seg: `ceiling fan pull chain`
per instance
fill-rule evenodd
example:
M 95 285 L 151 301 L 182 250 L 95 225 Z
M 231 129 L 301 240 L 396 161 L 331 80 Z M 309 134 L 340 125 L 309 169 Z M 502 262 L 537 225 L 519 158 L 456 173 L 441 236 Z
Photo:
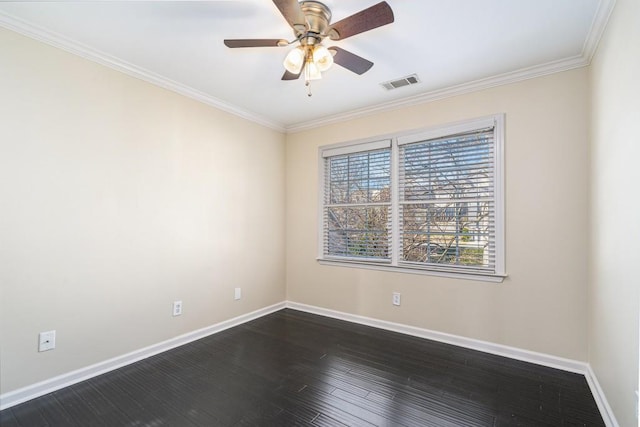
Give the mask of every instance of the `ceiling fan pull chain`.
M 306 81 L 305 84 L 305 85 L 307 88 L 307 95 L 308 97 L 312 97 L 311 86 L 310 81 Z

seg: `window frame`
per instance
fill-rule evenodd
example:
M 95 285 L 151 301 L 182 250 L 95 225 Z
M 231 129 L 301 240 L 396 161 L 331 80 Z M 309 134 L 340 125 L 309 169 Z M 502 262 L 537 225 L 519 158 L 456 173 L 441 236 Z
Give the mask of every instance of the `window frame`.
M 322 146 L 318 148 L 318 234 L 317 261 L 322 265 L 328 265 L 415 274 L 493 282 L 502 282 L 506 276 L 505 255 L 505 218 L 504 189 L 505 185 L 504 138 L 505 114 L 495 114 L 488 116 L 463 121 L 363 139 Z M 494 178 L 493 187 L 494 193 L 495 263 L 493 272 L 467 271 L 454 265 L 442 265 L 437 268 L 427 265 L 409 265 L 399 259 L 400 246 L 399 181 L 399 160 L 400 145 L 408 144 L 482 129 L 488 127 L 494 127 L 494 143 L 493 164 Z M 337 256 L 324 256 L 325 243 L 324 215 L 325 205 L 325 158 L 336 155 L 357 153 L 370 150 L 374 147 L 379 147 L 390 142 L 391 154 L 390 174 L 391 216 L 390 242 L 391 262 L 385 259 L 359 259 Z
M 342 147 L 325 150 L 322 154 L 324 158 L 337 158 L 342 161 L 346 155 L 347 164 L 350 164 L 350 156 L 360 157 L 365 154 L 388 153 L 389 168 L 391 167 L 391 139 L 384 139 L 362 144 L 357 144 L 353 146 Z M 369 201 L 343 201 L 336 203 L 330 201 L 323 207 L 322 230 L 331 235 L 331 230 L 329 226 L 330 222 L 329 218 L 325 218 L 324 214 L 330 215 L 325 211 L 324 207 L 329 211 L 333 209 L 363 209 L 381 207 L 386 207 L 389 218 L 386 223 L 391 224 L 391 213 L 392 205 L 391 194 L 389 194 L 389 200 L 373 202 Z M 381 258 L 371 257 L 336 255 L 329 255 L 324 258 L 339 261 L 360 261 L 370 263 L 378 263 L 388 265 L 392 262 L 390 257 Z M 324 196 L 323 201 L 332 194 L 330 189 L 324 188 Z M 330 239 L 327 235 L 328 242 L 322 241 L 323 246 L 322 253 L 324 255 L 325 249 L 324 245 L 330 246 Z M 389 189 L 391 191 L 392 182 L 391 181 L 391 169 L 389 169 Z M 368 162 L 372 159 L 368 156 L 367 170 L 370 170 L 371 163 Z M 347 187 L 350 184 L 349 175 L 347 177 Z M 387 250 L 391 253 L 391 245 L 389 243 Z M 387 238 L 388 244 L 391 240 L 390 234 Z M 327 171 L 331 175 L 331 171 L 324 170 L 326 175 Z M 368 188 L 371 182 L 367 182 Z M 325 230 L 325 224 L 329 229 Z

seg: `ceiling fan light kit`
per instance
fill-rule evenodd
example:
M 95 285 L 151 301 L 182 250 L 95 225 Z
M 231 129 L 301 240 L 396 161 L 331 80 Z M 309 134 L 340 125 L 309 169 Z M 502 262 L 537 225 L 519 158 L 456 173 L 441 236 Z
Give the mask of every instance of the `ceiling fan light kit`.
M 327 48 L 322 45 L 317 45 L 313 50 L 313 61 L 317 66 L 321 72 L 327 71 L 333 64 L 333 56 Z
M 321 73 L 328 70 L 335 63 L 357 74 L 362 74 L 367 71 L 373 66 L 372 62 L 350 52 L 335 46 L 328 48 L 322 45 L 323 39 L 327 37 L 332 40 L 341 40 L 393 22 L 394 16 L 390 6 L 384 1 L 361 11 L 331 25 L 331 10 L 322 3 L 317 1 L 273 0 L 275 5 L 293 29 L 295 38 L 292 43 L 282 39 L 228 39 L 224 40 L 225 45 L 231 48 L 260 47 L 278 47 L 287 46 L 294 43 L 300 43 L 287 54 L 283 64 L 286 71 L 281 80 L 297 80 L 303 73 L 305 84 L 308 88 L 311 80 L 321 79 Z M 308 96 L 312 95 L 309 89 Z
M 289 52 L 286 57 L 283 64 L 286 70 L 290 72 L 295 74 L 299 74 L 304 64 L 306 59 L 306 55 L 305 50 L 301 47 L 303 46 L 299 46 Z
M 294 74 L 300 74 L 302 67 L 306 64 L 312 64 L 321 72 L 327 71 L 333 65 L 333 57 L 327 48 L 321 45 L 315 46 L 299 46 L 290 51 L 287 55 L 283 64 L 284 64 L 285 69 Z

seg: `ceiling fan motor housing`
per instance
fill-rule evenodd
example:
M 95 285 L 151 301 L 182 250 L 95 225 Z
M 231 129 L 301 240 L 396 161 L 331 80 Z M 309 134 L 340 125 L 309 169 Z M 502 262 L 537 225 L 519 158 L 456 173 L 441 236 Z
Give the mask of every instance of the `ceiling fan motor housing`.
M 329 32 L 333 31 L 330 27 L 330 23 L 332 15 L 330 9 L 322 3 L 317 1 L 301 1 L 300 7 L 304 14 L 307 22 L 304 24 L 294 26 L 294 33 L 303 45 L 314 45 L 321 42 L 323 38 L 327 36 Z

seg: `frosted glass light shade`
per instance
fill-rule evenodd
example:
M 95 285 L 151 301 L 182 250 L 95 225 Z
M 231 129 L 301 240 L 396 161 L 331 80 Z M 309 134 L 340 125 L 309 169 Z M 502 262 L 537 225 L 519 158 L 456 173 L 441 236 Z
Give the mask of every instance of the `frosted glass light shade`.
M 308 61 L 305 68 L 305 79 L 306 81 L 315 80 L 321 79 L 321 73 L 318 67 L 314 62 L 310 61 Z
M 313 60 L 317 66 L 320 72 L 323 72 L 327 70 L 332 66 L 333 62 L 333 57 L 327 48 L 319 44 L 314 50 L 313 55 Z
M 286 57 L 283 64 L 286 70 L 294 74 L 299 74 L 305 61 L 305 53 L 303 48 L 299 46 L 289 52 Z

